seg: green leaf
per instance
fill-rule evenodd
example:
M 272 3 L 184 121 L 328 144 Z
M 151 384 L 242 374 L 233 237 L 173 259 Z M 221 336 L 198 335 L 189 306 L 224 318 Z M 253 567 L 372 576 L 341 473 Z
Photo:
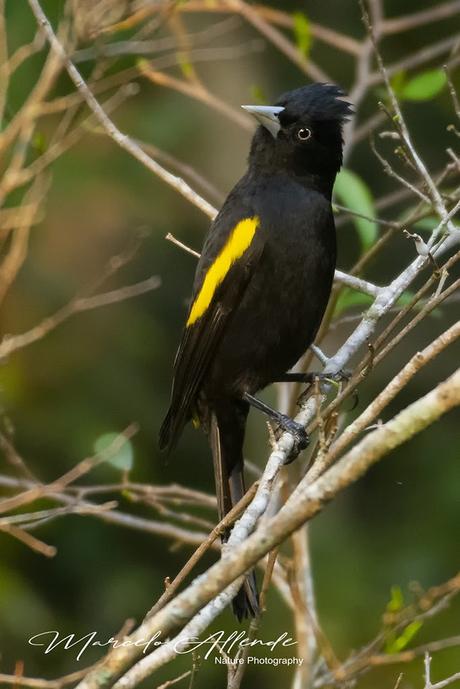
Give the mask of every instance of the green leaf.
M 312 41 L 312 37 L 310 23 L 304 12 L 293 12 L 293 26 L 295 39 L 298 50 L 303 56 L 308 57 L 311 47 Z
M 399 306 L 405 306 L 410 303 L 414 296 L 413 292 L 409 290 L 405 290 L 400 296 L 397 301 L 396 304 Z
M 33 143 L 33 147 L 36 153 L 41 154 L 45 153 L 47 149 L 47 141 L 45 136 L 43 132 L 37 131 L 34 136 L 32 141 Z
M 422 626 L 423 622 L 416 620 L 405 627 L 402 633 L 397 637 L 388 639 L 385 648 L 385 653 L 389 654 L 398 653 L 405 649 L 416 635 Z
M 413 226 L 416 229 L 420 231 L 431 231 L 435 229 L 439 224 L 439 219 L 434 216 L 428 216 L 416 222 Z
M 356 306 L 360 306 L 367 307 L 371 305 L 374 300 L 372 296 L 352 289 L 348 287 L 343 288 L 338 297 L 334 312 L 334 316 L 336 317 L 350 308 Z
M 107 458 L 106 462 L 116 468 L 125 471 L 131 470 L 133 463 L 133 449 L 130 440 L 126 440 L 117 451 L 110 454 Z M 114 443 L 116 439 L 120 437 L 118 433 L 111 432 L 103 434 L 97 438 L 94 444 L 94 451 L 97 453 L 101 453 L 105 451 Z
M 434 98 L 443 88 L 446 83 L 446 76 L 443 70 L 437 69 L 433 69 L 421 73 L 406 82 L 400 90 L 399 94 L 402 99 L 414 101 L 422 101 Z
M 407 290 L 401 294 L 396 303 L 398 306 L 403 307 L 407 305 L 412 301 L 414 296 L 414 292 Z M 439 307 L 432 310 L 428 316 L 428 318 L 438 318 L 442 316 L 442 311 Z M 420 311 L 424 305 L 424 301 L 419 301 L 414 307 L 415 311 Z
M 334 311 L 334 317 L 338 316 L 343 312 L 353 307 L 359 307 L 357 306 L 368 307 L 373 303 L 374 299 L 372 296 L 348 287 L 343 287 L 339 295 Z M 406 289 L 401 295 L 396 302 L 398 306 L 402 307 L 408 304 L 412 300 L 414 293 Z M 436 309 L 430 313 L 434 316 Z
M 375 217 L 375 212 L 373 198 L 369 189 L 362 179 L 355 173 L 347 169 L 342 169 L 337 177 L 334 189 L 335 194 L 341 201 L 346 206 L 351 210 L 358 212 L 370 217 Z M 353 222 L 359 234 L 363 251 L 367 249 L 375 242 L 377 236 L 377 223 L 358 217 L 353 217 Z
M 404 596 L 402 590 L 399 586 L 391 586 L 391 596 L 390 600 L 387 605 L 386 608 L 388 612 L 397 612 L 403 608 L 404 604 Z
M 353 307 L 368 307 L 373 303 L 374 297 L 349 287 L 343 287 L 338 297 L 333 316 L 336 317 L 338 316 L 343 312 Z M 397 301 L 397 305 L 402 307 L 408 304 L 412 300 L 414 293 L 407 290 L 401 294 Z M 431 315 L 435 313 L 435 309 Z
M 390 83 L 393 90 L 398 97 L 400 95 L 406 83 L 406 73 L 404 70 L 400 70 L 395 72 L 390 79 Z M 386 89 L 385 92 L 386 94 Z

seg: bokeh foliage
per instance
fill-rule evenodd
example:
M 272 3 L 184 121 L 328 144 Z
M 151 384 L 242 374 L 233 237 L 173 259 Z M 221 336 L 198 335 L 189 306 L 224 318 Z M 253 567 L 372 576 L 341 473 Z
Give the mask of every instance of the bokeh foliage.
M 189 428 L 175 454 L 167 461 L 157 451 L 156 437 L 168 400 L 171 367 L 196 261 L 163 238 L 170 232 L 199 251 L 208 223 L 206 217 L 91 127 L 80 143 L 55 161 L 45 216 L 33 229 L 28 257 L 2 309 L 2 332 L 13 333 L 27 329 L 95 280 L 110 257 L 123 250 L 137 231 L 147 228 L 148 234 L 135 258 L 113 278 L 110 288 L 158 274 L 162 279 L 161 288 L 136 299 L 75 316 L 40 342 L 13 355 L 1 368 L 2 411 L 14 430 L 15 445 L 37 477 L 50 481 L 94 450 L 103 435 L 120 431 L 135 420 L 141 429 L 132 441 L 132 480 L 160 483 L 175 482 L 213 492 L 212 470 L 205 438 Z M 381 617 L 396 585 L 410 599 L 409 582 L 430 586 L 451 577 L 458 566 L 458 421 L 451 415 L 395 452 L 337 500 L 312 523 L 312 554 L 320 620 L 340 658 L 364 643 L 379 629 Z M 26 643 L 31 635 L 51 628 L 83 635 L 95 629 L 103 640 L 116 632 L 128 617 L 140 619 L 161 591 L 165 576 L 174 576 L 191 550 L 150 535 L 109 525 L 89 516 L 69 516 L 41 526 L 39 536 L 59 549 L 55 557 L 47 560 L 6 535 L 0 535 L 2 558 L 0 569 L 0 669 L 12 673 L 16 660 L 24 659 L 26 675 L 53 677 L 79 668 L 72 651 L 57 651 L 47 656 Z M 225 194 L 243 171 L 250 134 L 206 106 L 137 77 L 140 88 L 113 116 L 120 128 L 192 165 Z M 304 76 L 269 44 L 231 60 L 211 60 L 194 66 L 212 91 L 235 106 L 259 96 L 267 100 L 306 81 Z M 436 61 L 415 73 L 400 75 L 394 82 L 420 150 L 433 169 L 440 167 L 444 148 L 451 143 L 446 127 L 452 120 L 452 105 Z M 294 39 L 303 55 L 310 56 L 346 88 L 351 82 L 351 62 L 312 38 L 308 29 L 311 20 L 359 38 L 363 35 L 357 3 L 332 0 L 328 3 L 283 3 L 283 9 L 296 13 Z M 336 200 L 372 215 L 378 199 L 394 188 L 363 139 L 347 162 L 349 183 Z M 459 316 L 455 302 L 443 305 L 405 340 L 359 389 L 360 406 L 370 399 L 409 357 Z M 384 58 L 392 63 L 408 52 L 452 33 L 452 19 L 416 29 L 385 43 Z M 339 226 L 339 267 L 347 270 L 374 238 L 374 224 L 355 221 Z M 447 375 L 458 358 L 450 349 L 411 383 L 386 412 L 389 416 Z M 10 83 L 6 123 L 33 88 L 43 64 L 43 53 L 26 61 Z M 5 3 L 10 50 L 32 39 L 36 26 L 25 1 Z M 382 285 L 400 264 L 408 261 L 414 246 L 398 236 L 372 270 L 372 281 Z M 458 633 L 459 601 L 417 632 L 417 643 Z M 275 639 L 280 629 L 289 631 L 290 622 L 276 593 L 271 591 L 262 637 Z M 268 453 L 263 419 L 253 417 L 247 444 L 247 457 L 261 465 Z M 393 687 L 398 671 L 390 666 L 360 680 L 360 689 Z M 246 686 L 278 687 L 280 669 L 249 669 Z M 441 677 L 458 670 L 458 648 L 436 657 L 436 671 Z M 199 687 L 223 682 L 223 669 L 208 661 L 196 681 Z M 86 480 L 93 482 L 118 481 L 120 469 L 108 463 L 96 468 Z M 36 150 L 45 150 L 57 121 L 50 117 L 42 121 L 35 137 Z M 241 21 L 225 39 L 230 45 L 256 39 L 254 31 Z M 386 1 L 388 16 L 419 10 L 430 3 Z M 324 348 L 332 352 L 350 331 L 346 321 L 334 329 Z M 203 30 L 215 20 L 211 15 L 194 14 L 186 17 L 189 30 Z M 404 668 L 407 686 L 421 686 L 421 661 Z M 151 512 L 116 494 L 122 508 L 151 517 Z M 361 112 L 370 114 L 381 94 L 377 86 L 362 105 Z M 52 19 L 61 15 L 62 2 L 42 3 Z M 386 217 L 397 220 L 408 207 L 407 201 L 393 207 Z M 54 96 L 66 94 L 71 88 L 67 77 L 60 77 Z M 228 612 L 214 627 L 233 630 L 234 621 Z M 121 57 L 113 70 L 136 65 L 136 58 Z M 342 304 L 342 315 L 361 311 L 350 302 Z M 176 675 L 191 664 L 187 655 L 175 667 Z M 94 661 L 99 653 L 89 651 L 79 663 Z M 158 676 L 157 684 L 173 674 L 167 667 Z M 168 35 L 167 24 L 156 35 Z M 91 62 L 81 68 L 89 75 Z M 172 70 L 180 75 L 183 64 Z

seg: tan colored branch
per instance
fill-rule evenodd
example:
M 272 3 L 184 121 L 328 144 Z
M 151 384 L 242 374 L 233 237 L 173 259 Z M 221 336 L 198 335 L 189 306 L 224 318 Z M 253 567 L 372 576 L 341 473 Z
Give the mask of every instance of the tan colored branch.
M 454 16 L 460 13 L 460 0 L 453 0 L 453 1 L 441 3 L 436 3 L 431 8 L 410 14 L 392 18 L 385 19 L 382 23 L 382 29 L 383 33 L 391 35 L 405 31 L 430 23 L 443 20 Z
M 318 24 L 314 22 L 310 22 L 311 31 L 313 36 L 333 47 L 339 50 L 349 53 L 354 56 L 358 55 L 360 51 L 360 43 L 352 37 L 338 32 L 328 27 Z M 176 6 L 176 11 L 183 13 L 210 13 L 231 14 L 236 10 L 226 2 L 215 2 L 211 3 L 207 0 L 188 0 L 188 3 L 181 3 Z M 251 4 L 251 8 L 263 19 L 267 22 L 282 28 L 293 29 L 294 25 L 294 20 L 291 14 L 282 10 L 266 6 L 262 4 Z M 143 19 L 147 13 L 159 13 L 162 9 L 155 6 L 146 8 L 145 14 L 138 13 L 138 20 Z
M 90 669 L 86 668 L 54 680 L 50 680 L 14 675 L 0 674 L 0 682 L 9 685 L 13 685 L 13 689 L 20 687 L 30 689 L 62 689 L 66 686 L 74 683 L 83 677 Z
M 179 624 L 183 624 L 200 610 L 200 630 L 206 620 L 210 622 L 220 610 L 220 606 L 214 611 L 212 603 L 203 610 L 204 606 L 304 523 L 313 517 L 339 492 L 362 476 L 369 467 L 391 451 L 437 420 L 445 413 L 460 403 L 460 368 L 452 376 L 405 409 L 389 422 L 368 435 L 311 486 L 303 479 L 278 514 L 265 522 L 243 542 L 228 550 L 225 557 L 209 569 L 206 575 L 196 580 L 183 592 L 151 618 L 142 624 L 129 638 L 133 643 L 142 638 L 150 637 L 155 630 L 161 629 L 164 637 Z M 79 684 L 79 689 L 99 689 L 112 686 L 116 678 L 132 666 L 143 650 L 131 644 L 115 651 Z M 156 666 L 156 654 L 162 653 L 162 662 L 168 662 L 163 646 L 142 661 L 126 675 L 126 681 L 118 682 L 118 687 L 133 686 L 133 678 L 137 681 L 149 675 Z M 220 597 L 220 604 L 226 604 L 231 591 Z M 191 623 L 187 626 L 191 630 L 196 629 Z
M 62 67 L 61 62 L 58 55 L 53 52 L 50 52 L 38 78 L 37 82 L 19 111 L 3 131 L 0 135 L 0 152 L 5 150 L 12 142 L 21 130 L 22 128 L 27 126 L 34 118 L 37 104 L 44 100 L 55 83 Z M 68 43 L 68 21 L 63 21 L 58 29 L 58 38 L 56 38 L 60 45 Z
M 414 296 L 410 303 L 398 312 L 392 322 L 374 342 L 373 346 L 378 352 L 374 358 L 371 366 L 375 367 L 399 342 L 403 333 L 406 334 L 422 320 L 428 314 L 457 290 L 460 284 L 460 279 L 455 281 L 439 294 L 432 296 L 423 307 L 405 327 L 398 330 L 396 335 L 386 346 L 383 350 L 379 350 L 380 344 L 393 330 L 401 320 L 400 315 L 406 316 L 425 293 L 437 282 L 437 278 L 432 274 L 427 281 Z M 339 392 L 335 398 L 322 412 L 326 416 L 339 409 L 344 400 L 350 396 L 362 381 L 369 364 L 368 357 L 364 357 L 355 368 L 356 371 L 343 391 Z M 447 260 L 442 269 L 449 271 L 460 259 L 460 251 Z M 314 429 L 316 425 L 314 421 L 309 427 L 310 432 Z
M 441 220 L 444 222 L 449 230 L 454 229 L 441 194 L 428 170 L 426 165 L 417 151 L 414 145 L 392 85 L 378 46 L 378 36 L 365 8 L 364 0 L 359 0 L 362 11 L 363 19 L 373 45 L 375 54 L 381 75 L 383 80 L 395 115 L 393 121 L 411 161 L 425 185 L 427 192 L 434 207 Z
M 256 481 L 241 499 L 213 529 L 207 537 L 202 541 L 197 549 L 185 564 L 175 578 L 168 586 L 165 591 L 149 612 L 147 618 L 153 615 L 159 610 L 170 600 L 171 600 L 185 579 L 203 556 L 206 553 L 226 527 L 232 525 L 235 521 L 251 502 L 256 492 L 258 485 Z
M 7 253 L 0 266 L 0 304 L 2 303 L 7 293 L 14 281 L 26 258 L 27 254 L 30 231 L 35 219 L 35 216 L 47 192 L 48 188 L 47 180 L 42 177 L 37 177 L 31 187 L 26 193 L 24 197 L 24 205 L 21 210 L 20 217 L 21 222 L 17 225 L 13 231 L 11 239 L 11 244 Z
M 5 337 L 0 344 L 0 360 L 23 348 L 40 340 L 75 314 L 120 302 L 141 295 L 158 288 L 160 284 L 159 276 L 153 276 L 145 280 L 130 286 L 125 286 L 109 292 L 87 297 L 76 297 L 52 315 L 44 319 L 30 330 L 20 334 Z
M 397 653 L 383 653 L 389 629 L 394 634 L 400 634 L 413 621 L 422 622 L 432 617 L 444 609 L 454 597 L 460 593 L 460 572 L 453 577 L 439 585 L 432 586 L 428 590 L 419 592 L 415 600 L 398 611 L 390 611 L 386 610 L 383 616 L 383 627 L 374 638 L 350 657 L 342 664 L 331 666 L 328 672 L 322 673 L 315 679 L 314 688 L 328 687 L 332 684 L 348 682 L 377 666 L 387 664 L 393 664 L 409 662 L 427 651 L 432 652 L 455 646 L 460 644 L 460 637 L 451 637 L 433 642 Z
M 108 511 L 98 511 L 98 505 L 90 501 L 79 499 L 78 504 L 85 513 L 96 517 L 106 523 L 162 537 L 178 543 L 194 546 L 199 546 L 208 535 L 206 532 L 188 530 L 172 524 L 136 516 L 115 509 Z M 11 488 L 24 486 L 31 490 L 37 487 L 36 482 L 16 480 L 6 476 L 0 475 L 0 486 Z M 75 505 L 76 497 L 65 492 L 58 492 L 52 491 L 45 496 L 61 504 L 68 505 Z
M 317 649 L 316 634 L 316 613 L 313 589 L 313 579 L 309 548 L 309 534 L 308 525 L 306 524 L 292 534 L 292 545 L 293 549 L 292 566 L 290 574 L 291 589 L 293 593 L 294 605 L 293 615 L 297 642 L 298 656 L 304 659 L 301 667 L 296 669 L 293 686 L 306 687 L 310 686 L 313 668 L 313 663 Z
M 364 412 L 345 428 L 340 436 L 323 456 L 319 457 L 308 473 L 309 479 L 312 483 L 319 475 L 339 457 L 345 448 L 374 421 L 382 411 L 423 367 L 432 361 L 436 356 L 460 337 L 460 322 L 457 322 L 433 341 L 422 352 L 417 352 L 376 398 L 371 402 Z
M 107 115 L 79 72 L 68 56 L 65 49 L 59 40 L 42 9 L 38 0 L 27 0 L 37 21 L 45 33 L 53 52 L 64 65 L 69 76 L 93 113 L 105 131 L 118 145 L 173 188 L 212 219 L 217 211 L 204 199 L 200 196 L 182 179 L 172 174 L 147 154 L 138 144 L 125 134 L 121 132 Z
M 153 69 L 147 60 L 139 61 L 139 67 L 141 74 L 155 84 L 169 88 L 201 102 L 223 114 L 240 126 L 249 131 L 253 131 L 253 124 L 248 116 L 232 107 L 213 94 L 208 91 L 201 83 L 191 82 L 179 79 L 163 72 Z
M 47 544 L 33 536 L 23 529 L 12 524 L 0 524 L 0 531 L 6 533 L 20 541 L 36 552 L 47 557 L 54 557 L 57 551 L 55 547 Z
M 19 507 L 30 503 L 49 494 L 60 492 L 66 487 L 93 469 L 96 465 L 109 459 L 118 452 L 121 448 L 137 431 L 137 426 L 132 424 L 114 439 L 106 449 L 90 457 L 85 458 L 74 467 L 53 482 L 35 486 L 18 495 L 0 501 L 0 514 L 10 511 Z
M 330 77 L 310 59 L 306 59 L 292 42 L 287 39 L 285 35 L 262 17 L 260 13 L 250 5 L 242 0 L 226 0 L 226 4 L 232 9 L 239 13 L 264 36 L 283 54 L 305 74 L 315 81 L 326 82 L 331 81 Z

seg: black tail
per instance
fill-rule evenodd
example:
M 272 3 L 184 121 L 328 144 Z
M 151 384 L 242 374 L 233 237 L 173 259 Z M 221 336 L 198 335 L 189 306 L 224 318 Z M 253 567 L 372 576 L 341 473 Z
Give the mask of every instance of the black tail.
M 211 420 L 210 438 L 214 467 L 219 520 L 221 520 L 242 497 L 245 493 L 243 470 L 243 445 L 248 407 L 244 402 L 239 403 L 234 401 L 226 403 L 213 412 Z M 239 621 L 249 616 L 255 616 L 259 610 L 257 586 L 254 571 L 250 571 L 247 575 L 243 584 L 232 602 L 233 610 Z M 222 542 L 226 542 L 232 529 L 228 529 L 221 537 Z
M 159 433 L 159 449 L 163 450 L 167 449 L 169 453 L 171 443 L 172 445 L 171 439 L 172 413 L 171 408 L 169 408 L 161 427 Z

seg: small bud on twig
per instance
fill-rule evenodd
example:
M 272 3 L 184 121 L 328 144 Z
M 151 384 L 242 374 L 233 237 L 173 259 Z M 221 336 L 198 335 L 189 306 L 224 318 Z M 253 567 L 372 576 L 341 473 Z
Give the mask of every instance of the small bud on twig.
M 434 270 L 438 272 L 440 270 L 438 265 L 436 261 L 430 251 L 428 246 L 419 234 L 415 233 L 411 233 L 406 230 L 403 230 L 404 235 L 409 239 L 413 240 L 418 254 L 423 257 L 428 257 L 434 268 Z

